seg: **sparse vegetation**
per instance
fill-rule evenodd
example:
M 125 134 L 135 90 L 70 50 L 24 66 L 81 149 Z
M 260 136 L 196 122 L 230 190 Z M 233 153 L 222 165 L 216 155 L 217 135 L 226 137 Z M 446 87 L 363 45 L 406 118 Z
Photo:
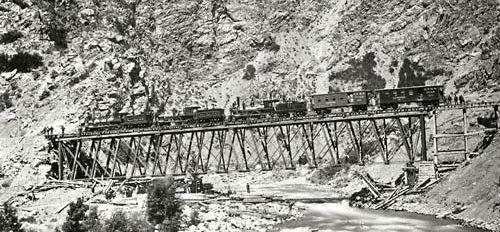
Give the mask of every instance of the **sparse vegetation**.
M 9 93 L 10 92 L 6 91 L 1 94 L 0 95 L 0 111 L 2 111 L 13 106 L 13 104 L 10 98 Z
M 32 54 L 25 52 L 20 52 L 10 57 L 5 54 L 0 54 L 0 72 L 9 72 L 15 70 L 19 72 L 29 72 L 36 68 L 37 68 L 43 65 L 43 58 L 38 54 Z
M 63 48 L 67 48 L 67 37 L 69 32 L 76 30 L 80 28 L 80 22 L 78 14 L 80 8 L 76 1 L 72 0 L 64 1 L 60 2 L 51 0 L 46 0 L 44 1 L 39 1 L 33 2 L 41 9 L 46 12 L 48 17 L 43 19 L 44 27 L 44 33 L 48 36 L 50 40 L 54 42 L 57 47 Z
M 246 67 L 245 72 L 243 78 L 245 80 L 251 80 L 255 78 L 255 74 L 256 70 L 254 66 L 252 64 L 248 64 Z
M 93 229 L 88 231 L 105 232 L 149 232 L 153 231 L 153 226 L 147 222 L 143 216 L 135 214 L 128 216 L 122 211 L 116 211 L 109 219 L 105 220 L 103 224 L 96 224 Z
M 99 218 L 99 215 L 96 207 L 89 208 L 88 206 L 83 204 L 83 202 L 80 197 L 76 202 L 70 204 L 70 208 L 68 212 L 68 216 L 66 221 L 62 227 L 62 232 L 149 232 L 153 231 L 153 226 L 144 218 L 146 217 L 136 214 L 128 215 L 122 211 L 117 211 L 112 214 L 110 218 L 103 220 Z
M 4 202 L 2 210 L 1 208 L 0 211 L 0 232 L 22 232 L 21 225 L 18 220 L 17 214 L 15 209 L 10 205 Z
M 173 178 L 168 178 L 163 180 L 153 182 L 148 192 L 147 203 L 147 210 L 148 220 L 154 225 L 160 225 L 163 231 L 171 232 L 175 232 L 179 230 L 180 226 L 181 218 L 181 207 L 182 205 L 180 200 L 175 197 L 175 193 L 176 185 Z
M 78 198 L 76 202 L 71 202 L 69 206 L 68 215 L 65 222 L 62 227 L 62 231 L 65 232 L 86 232 L 86 230 L 83 223 L 82 223 L 86 218 L 86 213 L 90 206 L 83 204 L 83 199 L 79 198 Z
M 1 35 L 0 38 L 0 44 L 4 44 L 11 43 L 24 36 L 23 35 L 21 32 L 20 32 L 16 30 L 11 30 L 13 31 L 9 31 L 6 33 Z

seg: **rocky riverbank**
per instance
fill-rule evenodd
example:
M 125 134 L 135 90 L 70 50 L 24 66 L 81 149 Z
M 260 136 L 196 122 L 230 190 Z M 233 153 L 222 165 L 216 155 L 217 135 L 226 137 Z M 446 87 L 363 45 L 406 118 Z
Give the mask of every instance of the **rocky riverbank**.
M 294 220 L 302 216 L 303 208 L 298 204 L 273 202 L 252 204 L 240 202 L 226 201 L 227 202 L 199 203 L 190 203 L 186 205 L 185 213 L 189 215 L 197 214 L 199 222 L 188 227 L 186 231 L 266 231 L 270 229 L 275 225 L 285 221 Z
M 500 164 L 500 152 L 497 150 L 500 145 L 500 135 L 496 135 L 488 146 L 479 150 L 480 152 L 478 156 L 461 164 L 456 170 L 446 175 L 443 175 L 440 181 L 425 192 L 418 194 L 410 194 L 404 195 L 396 200 L 388 209 L 405 211 L 430 215 L 434 215 L 439 218 L 447 218 L 459 220 L 465 225 L 493 231 L 500 231 L 500 193 L 500 185 L 498 179 L 500 172 L 498 168 Z M 372 195 L 366 190 L 358 193 L 352 200 L 351 205 L 369 208 L 373 206 Z

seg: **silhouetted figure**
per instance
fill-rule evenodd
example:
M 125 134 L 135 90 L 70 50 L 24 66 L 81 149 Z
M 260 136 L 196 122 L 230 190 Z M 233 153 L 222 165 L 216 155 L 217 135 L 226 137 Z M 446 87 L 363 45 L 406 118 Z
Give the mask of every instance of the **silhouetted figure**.
M 246 185 L 247 194 L 248 193 L 250 193 L 250 186 L 248 182 Z
M 465 104 L 465 100 L 463 96 L 461 94 L 459 97 L 459 101 L 461 105 L 464 105 Z
M 455 94 L 454 99 L 454 104 L 457 105 L 458 103 L 458 98 Z
M 447 99 L 448 100 L 447 103 L 449 105 L 453 104 L 452 103 L 452 98 L 450 94 Z
M 64 136 L 65 127 L 63 126 L 61 126 L 61 136 Z

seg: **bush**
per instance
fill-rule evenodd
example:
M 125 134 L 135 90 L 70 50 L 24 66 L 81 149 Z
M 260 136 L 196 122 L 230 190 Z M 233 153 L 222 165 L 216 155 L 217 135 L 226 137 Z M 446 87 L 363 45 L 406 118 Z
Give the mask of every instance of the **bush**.
M 15 209 L 12 208 L 9 204 L 5 203 L 3 204 L 3 208 L 4 209 L 0 210 L 0 232 L 22 232 L 21 225 L 18 220 L 17 214 Z
M 68 215 L 65 222 L 62 227 L 62 231 L 65 232 L 86 232 L 86 230 L 83 224 L 81 223 L 87 218 L 85 214 L 89 208 L 89 206 L 83 204 L 83 200 L 79 197 L 76 202 L 71 202 L 69 206 Z
M 163 231 L 174 232 L 178 231 L 180 226 L 181 216 L 182 211 L 181 208 L 182 205 L 180 200 L 175 197 L 176 184 L 174 182 L 173 178 L 169 178 L 167 179 L 153 182 L 148 191 L 147 204 L 147 209 L 148 221 L 155 225 L 160 224 Z
M 199 216 L 199 211 L 195 210 L 193 210 L 190 216 L 190 218 L 188 224 L 188 225 L 192 225 L 196 226 L 197 225 L 201 222 Z
M 82 222 L 83 228 L 85 231 L 92 232 L 99 232 L 103 229 L 101 224 L 99 220 L 99 216 L 97 211 L 97 207 L 91 207 L 89 211 L 88 215 L 85 216 L 85 220 Z
M 19 52 L 19 53 L 11 57 L 5 54 L 0 54 L 0 72 L 9 72 L 15 69 L 19 72 L 29 72 L 35 68 L 43 65 L 42 58 L 39 54 L 30 54 L 26 52 Z
M 95 230 L 93 231 L 106 232 L 148 232 L 153 231 L 153 226 L 150 224 L 139 215 L 131 215 L 129 218 L 123 211 L 116 211 L 109 219 L 105 220 L 100 230 Z
M 71 203 L 66 221 L 62 227 L 62 231 L 67 232 L 140 232 L 149 232 L 153 231 L 153 226 L 146 221 L 143 216 L 137 215 L 127 216 L 124 212 L 120 211 L 114 212 L 110 218 L 103 221 L 100 221 L 96 206 L 89 209 L 89 206 L 84 205 L 81 199 L 79 198 L 76 203 Z M 86 214 L 87 210 L 89 214 Z
M 50 25 L 47 29 L 47 34 L 50 40 L 54 41 L 55 45 L 62 48 L 67 48 L 67 39 L 66 41 L 67 35 L 67 30 L 64 28 L 60 26 L 58 26 Z
M 10 31 L 2 35 L 1 35 L 0 39 L 0 43 L 4 44 L 11 43 L 24 36 L 23 35 L 21 32 L 14 30 L 12 31 Z

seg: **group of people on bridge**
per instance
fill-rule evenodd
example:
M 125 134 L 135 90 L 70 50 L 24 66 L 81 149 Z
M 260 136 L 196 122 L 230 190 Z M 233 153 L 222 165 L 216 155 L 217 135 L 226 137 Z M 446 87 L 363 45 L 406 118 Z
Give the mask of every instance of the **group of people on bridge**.
M 448 105 L 464 105 L 466 103 L 464 97 L 462 95 L 456 96 L 458 95 L 454 95 L 454 97 L 453 97 L 450 95 L 449 94 L 447 98 L 445 98 L 445 103 Z

